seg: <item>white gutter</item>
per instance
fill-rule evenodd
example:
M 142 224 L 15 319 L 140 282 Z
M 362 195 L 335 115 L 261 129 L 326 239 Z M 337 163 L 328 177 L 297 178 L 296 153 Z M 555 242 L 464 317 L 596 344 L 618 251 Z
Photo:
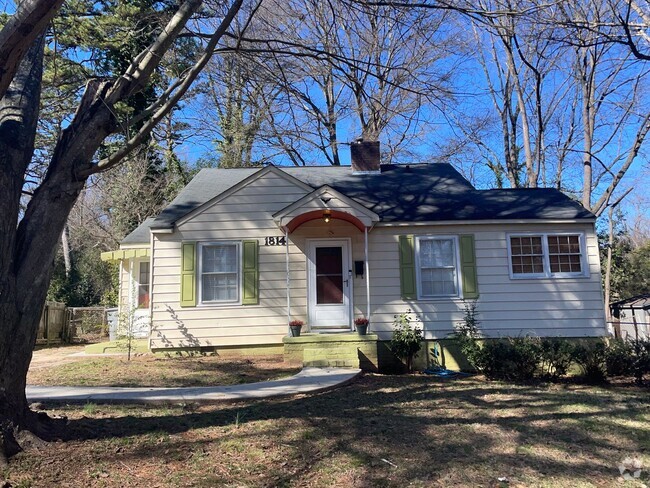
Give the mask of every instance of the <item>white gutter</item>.
M 402 227 L 425 226 L 438 226 L 461 225 L 483 225 L 506 224 L 567 224 L 594 223 L 597 219 L 587 219 L 556 220 L 536 219 L 501 219 L 479 220 L 456 220 L 434 221 L 412 222 L 386 222 L 380 221 L 375 224 L 376 227 Z

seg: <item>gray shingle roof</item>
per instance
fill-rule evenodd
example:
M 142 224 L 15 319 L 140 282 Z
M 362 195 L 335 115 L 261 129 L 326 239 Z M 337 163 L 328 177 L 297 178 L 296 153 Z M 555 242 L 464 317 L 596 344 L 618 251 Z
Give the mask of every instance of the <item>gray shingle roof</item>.
M 477 190 L 448 163 L 401 165 L 381 165 L 381 173 L 354 175 L 349 167 L 279 167 L 283 171 L 316 189 L 325 184 L 354 199 L 379 215 L 382 222 L 411 222 L 507 219 L 512 220 L 544 219 L 561 220 L 594 219 L 594 215 L 585 209 L 577 202 L 556 189 L 521 189 Z M 123 241 L 146 232 L 148 237 L 149 228 L 170 228 L 179 218 L 260 170 L 259 168 L 239 169 L 202 169 L 168 207 L 144 230 L 146 222 Z
M 215 197 L 257 172 L 261 168 L 243 168 L 229 169 L 205 168 L 200 171 L 165 209 L 155 218 L 153 228 L 169 228 L 180 218 L 199 206 Z
M 152 217 L 148 218 L 133 231 L 124 238 L 120 243 L 124 245 L 145 244 L 150 244 L 150 229 L 154 222 L 155 218 Z

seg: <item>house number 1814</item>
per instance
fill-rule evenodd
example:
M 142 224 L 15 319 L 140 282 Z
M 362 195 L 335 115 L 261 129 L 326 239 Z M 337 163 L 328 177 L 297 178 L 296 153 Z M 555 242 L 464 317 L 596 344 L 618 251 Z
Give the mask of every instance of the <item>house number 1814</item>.
M 285 236 L 280 236 L 282 237 L 265 237 L 265 246 L 282 246 L 286 245 L 286 240 Z

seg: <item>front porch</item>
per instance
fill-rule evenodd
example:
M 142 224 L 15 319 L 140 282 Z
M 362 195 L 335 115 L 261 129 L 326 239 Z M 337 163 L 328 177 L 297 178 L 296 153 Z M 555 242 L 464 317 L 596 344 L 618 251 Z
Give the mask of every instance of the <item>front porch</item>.
M 273 215 L 275 223 L 284 233 L 287 280 L 286 284 L 287 322 L 298 319 L 306 323 L 309 332 L 326 334 L 334 333 L 338 336 L 354 330 L 353 321 L 355 316 L 363 316 L 363 308 L 367 319 L 370 315 L 370 286 L 368 250 L 368 233 L 379 219 L 376 214 L 332 188 L 325 185 L 304 196 Z M 306 261 L 304 280 L 302 276 L 292 276 L 291 269 L 296 266 L 296 254 Z M 327 361 L 319 356 L 314 361 Z M 290 248 L 294 245 L 298 253 Z
M 320 334 L 307 333 L 297 337 L 287 337 L 283 338 L 285 361 L 315 367 L 336 367 L 359 368 L 365 371 L 378 372 L 380 367 L 381 344 L 376 334 L 361 335 L 356 333 Z

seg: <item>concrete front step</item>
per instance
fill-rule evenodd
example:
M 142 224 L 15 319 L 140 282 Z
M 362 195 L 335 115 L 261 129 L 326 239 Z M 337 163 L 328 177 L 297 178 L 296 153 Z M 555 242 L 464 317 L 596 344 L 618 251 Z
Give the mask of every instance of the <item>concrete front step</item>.
M 360 335 L 356 333 L 317 334 L 305 334 L 298 337 L 287 337 L 283 338 L 285 360 L 302 364 L 306 367 L 331 367 L 358 368 L 368 371 L 378 371 L 379 367 L 378 358 L 378 338 L 377 334 Z

